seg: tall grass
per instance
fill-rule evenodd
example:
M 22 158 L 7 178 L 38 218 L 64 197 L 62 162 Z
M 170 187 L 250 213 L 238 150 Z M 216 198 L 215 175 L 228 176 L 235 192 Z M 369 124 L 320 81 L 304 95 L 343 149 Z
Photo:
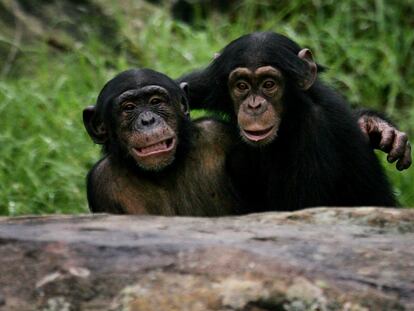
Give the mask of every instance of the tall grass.
M 113 16 L 122 28 L 116 52 L 108 48 L 108 43 L 100 41 L 93 32 L 88 33 L 90 40 L 78 45 L 70 52 L 58 53 L 41 43 L 25 48 L 12 74 L 0 79 L 0 214 L 7 215 L 50 213 L 73 213 L 86 212 L 85 177 L 87 171 L 99 157 L 99 148 L 92 143 L 84 130 L 81 118 L 81 109 L 95 102 L 97 94 L 105 82 L 119 71 L 132 67 L 150 67 L 174 77 L 207 64 L 215 53 L 236 37 L 252 31 L 273 30 L 287 35 L 301 44 L 312 49 L 318 61 L 330 68 L 323 78 L 343 93 L 355 105 L 369 107 L 388 113 L 412 138 L 414 119 L 414 48 L 414 10 L 409 1 L 390 2 L 384 1 L 295 1 L 245 1 L 240 2 L 230 15 L 213 14 L 205 20 L 198 20 L 193 27 L 172 19 L 166 9 L 154 8 L 143 21 L 143 27 L 133 28 L 135 15 L 115 2 L 110 2 Z M 399 173 L 392 165 L 384 163 L 402 205 L 414 206 L 414 169 Z M 378 152 L 379 158 L 384 159 L 384 154 Z

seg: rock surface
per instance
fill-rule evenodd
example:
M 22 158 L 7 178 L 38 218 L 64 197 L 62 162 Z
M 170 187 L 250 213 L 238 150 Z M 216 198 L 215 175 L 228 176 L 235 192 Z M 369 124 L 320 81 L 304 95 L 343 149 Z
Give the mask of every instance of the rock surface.
M 414 310 L 414 210 L 404 209 L 358 208 L 317 208 L 291 213 L 275 213 L 255 214 L 241 217 L 201 218 L 142 216 L 112 216 L 106 215 L 0 218 L 0 310 L 53 310 L 171 311 L 180 310 L 197 311 L 334 310 L 362 311 L 371 310 Z
M 0 0 L 0 76 L 6 76 L 12 70 L 19 72 L 15 65 L 24 54 L 30 55 L 31 51 L 45 45 L 55 52 L 70 52 L 75 51 L 92 38 L 105 42 L 108 51 L 118 51 L 121 45 L 124 53 L 131 54 L 132 59 L 139 58 L 139 49 L 134 43 L 137 39 L 131 35 L 136 33 L 145 26 L 146 19 L 152 19 L 156 8 L 146 1 L 123 0 L 119 1 L 101 0 L 10 0 Z M 117 16 L 121 16 L 125 21 L 125 25 L 120 25 Z

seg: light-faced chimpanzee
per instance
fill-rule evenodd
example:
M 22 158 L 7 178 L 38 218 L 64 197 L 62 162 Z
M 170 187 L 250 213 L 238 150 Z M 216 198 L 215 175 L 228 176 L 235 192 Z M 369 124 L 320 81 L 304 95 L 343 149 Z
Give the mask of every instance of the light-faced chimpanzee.
M 86 129 L 94 142 L 103 145 L 103 157 L 90 171 L 87 178 L 87 192 L 89 205 L 92 212 L 205 216 L 214 216 L 238 213 L 238 198 L 225 171 L 225 157 L 235 140 L 231 135 L 231 131 L 224 123 L 211 119 L 202 119 L 192 122 L 189 117 L 188 104 L 184 90 L 175 82 L 163 74 L 147 69 L 133 69 L 121 73 L 107 83 L 99 94 L 96 105 L 88 107 L 83 111 L 83 118 Z
M 395 206 L 396 202 L 387 180 L 374 154 L 344 99 L 317 78 L 318 65 L 314 62 L 310 51 L 299 47 L 295 42 L 282 35 L 270 32 L 260 32 L 243 36 L 227 45 L 207 68 L 178 79 L 189 83 L 189 96 L 190 106 L 208 108 L 223 111 L 229 115 L 232 123 L 239 131 L 241 139 L 228 160 L 228 167 L 240 193 L 248 205 L 246 212 L 269 210 L 293 210 L 314 206 L 355 206 L 360 205 Z M 398 169 L 410 166 L 410 148 L 404 135 L 396 137 L 378 128 L 369 128 L 379 119 L 368 112 L 359 121 L 368 134 L 377 133 L 383 134 L 379 145 L 391 144 L 397 146 L 391 150 L 389 157 L 393 160 L 399 157 Z

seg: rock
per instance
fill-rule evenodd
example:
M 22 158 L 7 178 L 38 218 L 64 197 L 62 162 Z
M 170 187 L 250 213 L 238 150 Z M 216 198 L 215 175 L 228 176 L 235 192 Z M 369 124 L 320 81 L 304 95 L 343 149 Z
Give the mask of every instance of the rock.
M 146 1 L 123 0 L 116 2 L 108 0 L 39 0 L 35 1 L 27 0 L 0 0 L 0 77 L 22 74 L 27 66 L 24 56 L 28 54 L 27 51 L 35 50 L 41 47 L 48 46 L 50 51 L 64 53 L 76 52 L 89 42 L 98 40 L 105 44 L 105 50 L 108 55 L 112 53 L 118 54 L 121 50 L 127 56 L 131 64 L 141 67 L 142 50 L 147 48 L 138 43 L 137 35 L 141 32 L 148 22 L 154 19 L 154 14 L 158 14 L 163 10 L 163 5 L 155 6 Z M 111 63 L 111 58 L 107 57 L 108 67 L 115 66 Z
M 119 27 L 113 18 L 105 12 L 104 8 L 99 4 L 91 0 L 79 0 L 75 1 L 65 0 L 54 0 L 50 1 L 42 0 L 35 1 L 23 0 L 0 0 L 0 20 L 6 37 L 13 38 L 16 31 L 22 31 L 22 38 L 25 42 L 29 42 L 40 39 L 48 42 L 52 45 L 55 44 L 62 46 L 54 46 L 58 49 L 69 49 L 74 42 L 86 40 L 91 33 L 96 34 L 101 40 L 112 40 L 117 34 Z
M 228 311 L 232 310 L 255 311 L 286 310 L 290 311 L 321 310 L 359 311 L 374 310 L 414 310 L 414 210 L 373 208 L 317 208 L 290 213 L 271 213 L 255 214 L 239 217 L 202 218 L 145 216 L 119 216 L 101 215 L 0 218 L 0 310 L 51 310 L 174 311 Z
M 4 77 L 13 70 L 19 72 L 19 69 L 15 68 L 19 60 L 31 45 L 39 47 L 38 43 L 47 44 L 53 51 L 66 52 L 72 51 L 84 42 L 93 37 L 107 43 L 108 49 L 113 49 L 119 35 L 119 25 L 110 15 L 106 13 L 100 5 L 91 0 L 54 0 L 50 1 L 42 0 L 35 1 L 25 0 L 0 0 L 0 27 L 1 31 L 0 42 L 0 76 Z

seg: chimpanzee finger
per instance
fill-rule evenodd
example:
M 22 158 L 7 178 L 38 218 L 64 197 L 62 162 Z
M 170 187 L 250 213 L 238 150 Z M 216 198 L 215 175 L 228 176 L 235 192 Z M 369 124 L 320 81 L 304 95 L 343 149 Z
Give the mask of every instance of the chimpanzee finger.
M 411 151 L 411 146 L 409 142 L 407 142 L 404 154 L 404 156 L 398 160 L 397 164 L 396 166 L 399 171 L 409 168 L 412 162 Z
M 379 149 L 380 149 L 385 152 L 387 152 L 392 149 L 395 133 L 395 132 L 394 128 L 390 127 L 388 127 L 382 131 L 381 134 L 381 140 L 379 144 Z
M 408 140 L 408 138 L 406 134 L 402 132 L 398 131 L 395 131 L 395 136 L 392 148 L 387 158 L 389 162 L 393 163 L 396 159 L 401 158 L 405 155 L 404 154 Z
M 367 122 L 365 117 L 361 117 L 358 121 L 358 124 L 360 129 L 366 138 L 369 139 L 369 131 L 368 122 Z

